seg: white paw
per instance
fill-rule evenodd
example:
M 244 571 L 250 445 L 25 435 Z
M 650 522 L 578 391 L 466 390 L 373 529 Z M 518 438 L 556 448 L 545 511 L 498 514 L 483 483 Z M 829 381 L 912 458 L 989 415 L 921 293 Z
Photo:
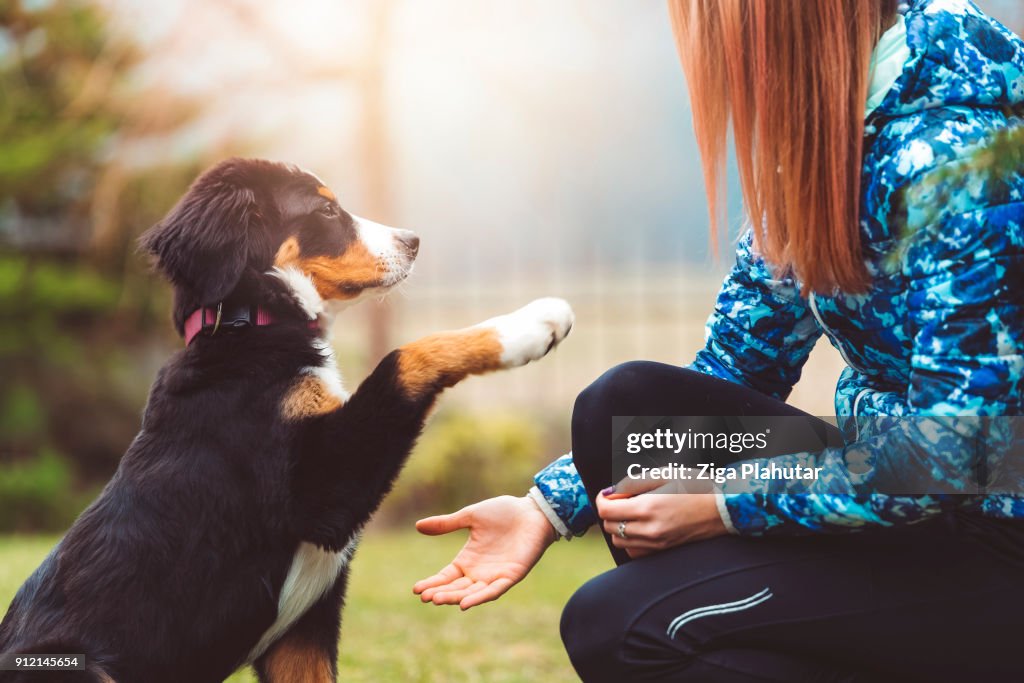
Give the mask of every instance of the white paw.
M 574 313 L 566 301 L 556 298 L 542 298 L 534 301 L 515 312 L 494 318 L 482 323 L 477 327 L 489 327 L 496 330 L 503 347 L 501 359 L 502 366 L 506 368 L 518 367 L 543 357 L 566 337 L 570 331 L 574 322 Z

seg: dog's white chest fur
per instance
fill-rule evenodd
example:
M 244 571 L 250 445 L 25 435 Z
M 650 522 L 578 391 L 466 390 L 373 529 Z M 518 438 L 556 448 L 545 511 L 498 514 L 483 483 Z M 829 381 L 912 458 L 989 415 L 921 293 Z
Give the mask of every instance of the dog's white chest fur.
M 358 534 L 339 552 L 329 552 L 307 542 L 301 542 L 296 552 L 280 593 L 277 619 L 265 633 L 250 654 L 249 661 L 253 661 L 261 655 L 278 639 L 317 601 L 333 586 L 340 573 L 349 562 L 358 541 Z

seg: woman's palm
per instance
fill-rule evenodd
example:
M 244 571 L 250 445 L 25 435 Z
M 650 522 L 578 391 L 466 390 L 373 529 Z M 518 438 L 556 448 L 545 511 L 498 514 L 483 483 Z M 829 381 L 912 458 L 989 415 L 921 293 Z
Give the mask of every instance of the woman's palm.
M 465 609 L 496 599 L 527 575 L 555 538 L 551 525 L 533 502 L 526 498 L 502 496 L 477 503 L 452 514 L 424 519 L 417 522 L 417 529 L 422 533 L 433 535 L 445 534 L 463 528 L 469 528 L 469 538 L 452 562 L 435 575 L 418 582 L 413 588 L 423 601 L 438 604 L 458 604 Z

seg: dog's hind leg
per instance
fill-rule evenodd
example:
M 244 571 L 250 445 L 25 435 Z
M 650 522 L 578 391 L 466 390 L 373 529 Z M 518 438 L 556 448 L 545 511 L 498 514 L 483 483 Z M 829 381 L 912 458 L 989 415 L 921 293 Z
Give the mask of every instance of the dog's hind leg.
M 573 322 L 572 310 L 563 300 L 542 298 L 515 312 L 462 330 L 437 334 L 399 348 L 384 359 L 343 406 L 331 412 L 307 418 L 298 426 L 295 450 L 297 459 L 293 472 L 293 488 L 296 492 L 298 533 L 301 538 L 330 550 L 339 551 L 369 518 L 391 486 L 419 434 L 425 418 L 439 393 L 468 376 L 521 365 L 543 357 L 568 334 Z
M 338 643 L 340 632 L 342 605 L 347 582 L 348 571 L 347 566 L 341 573 L 333 587 L 300 618 L 253 663 L 260 683 L 333 683 L 337 678 Z

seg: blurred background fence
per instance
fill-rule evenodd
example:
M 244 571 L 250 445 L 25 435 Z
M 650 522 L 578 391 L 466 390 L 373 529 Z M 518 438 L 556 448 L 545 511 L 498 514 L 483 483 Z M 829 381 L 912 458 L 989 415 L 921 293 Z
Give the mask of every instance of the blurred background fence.
M 231 154 L 262 156 L 293 162 L 319 172 L 352 212 L 419 231 L 424 242 L 416 273 L 400 293 L 343 314 L 332 333 L 350 386 L 392 345 L 435 330 L 469 324 L 520 306 L 536 296 L 561 295 L 573 303 L 579 320 L 573 335 L 553 357 L 521 371 L 471 380 L 448 395 L 383 516 L 392 521 L 501 492 L 522 492 L 535 468 L 567 449 L 572 398 L 593 378 L 619 361 L 642 358 L 685 364 L 699 347 L 718 283 L 729 262 L 729 237 L 712 249 L 685 91 L 662 1 L 596 0 L 494 2 L 474 0 L 215 0 L 0 0 L 0 530 L 62 529 L 103 484 L 132 438 L 154 372 L 181 343 L 170 330 L 168 292 L 133 249 L 136 236 L 162 216 L 201 169 Z M 818 347 L 792 400 L 804 409 L 826 415 L 841 362 L 826 344 Z M 1019 30 L 1024 13 L 1017 0 L 984 0 L 981 5 Z M 731 223 L 741 214 L 732 181 Z

